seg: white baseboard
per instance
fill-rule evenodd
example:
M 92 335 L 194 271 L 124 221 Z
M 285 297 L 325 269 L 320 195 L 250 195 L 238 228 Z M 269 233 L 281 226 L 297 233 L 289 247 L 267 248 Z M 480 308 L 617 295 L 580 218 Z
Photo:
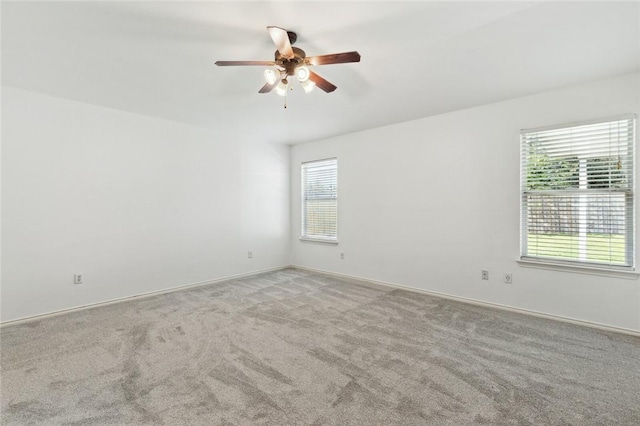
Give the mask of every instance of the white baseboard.
M 470 304 L 492 308 L 564 322 L 601 330 L 620 333 L 640 337 L 640 330 L 619 327 L 547 313 L 464 297 L 457 296 L 444 293 L 425 290 L 409 286 L 329 271 L 297 265 L 284 265 L 282 266 L 233 275 L 211 280 L 183 285 L 161 290 L 143 293 L 135 295 L 98 302 L 46 313 L 10 320 L 0 323 L 0 327 L 32 321 L 106 305 L 173 292 L 222 282 L 290 268 L 357 280 L 376 285 L 381 286 L 406 290 Z
M 640 330 L 637 330 L 614 326 L 552 314 L 485 301 L 426 290 L 399 284 L 375 280 L 351 275 L 317 269 L 296 265 L 290 265 L 291 268 L 330 275 L 357 280 L 381 286 L 395 288 L 425 294 L 470 304 L 492 308 L 533 316 L 564 322 L 597 329 L 640 337 Z
M 162 294 L 170 293 L 191 288 L 213 284 L 240 278 L 248 277 L 264 273 L 285 269 L 291 267 L 289 264 L 282 266 L 233 275 L 205 281 L 177 286 L 165 289 L 137 294 L 135 295 L 118 298 L 69 308 L 26 317 L 19 318 L 6 321 L 0 323 L 0 327 L 37 320 L 77 311 L 118 303 L 135 299 L 149 297 Z

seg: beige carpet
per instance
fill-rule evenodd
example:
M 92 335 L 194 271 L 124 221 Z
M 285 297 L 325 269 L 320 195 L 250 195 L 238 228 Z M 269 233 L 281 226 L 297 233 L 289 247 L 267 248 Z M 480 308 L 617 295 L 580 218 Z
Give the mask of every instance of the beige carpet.
M 376 424 L 417 425 L 509 424 L 640 425 L 640 339 L 441 299 L 298 270 L 290 269 L 243 279 L 53 317 L 1 328 L 2 425 L 95 425 L 162 424 L 171 425 L 262 424 L 285 425 L 372 425 Z

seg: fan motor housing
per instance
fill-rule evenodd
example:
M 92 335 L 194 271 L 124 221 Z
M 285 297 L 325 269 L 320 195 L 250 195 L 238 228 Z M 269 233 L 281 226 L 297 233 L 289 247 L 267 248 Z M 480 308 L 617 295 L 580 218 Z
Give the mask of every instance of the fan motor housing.
M 304 60 L 306 56 L 306 54 L 302 49 L 291 46 L 294 54 L 294 58 L 290 59 L 284 58 L 277 49 L 274 54 L 276 63 L 284 68 L 288 75 L 294 75 L 297 67 L 304 64 Z
M 291 31 L 287 31 L 287 35 L 289 39 L 291 45 L 292 45 L 296 42 L 297 38 L 297 34 L 295 32 Z

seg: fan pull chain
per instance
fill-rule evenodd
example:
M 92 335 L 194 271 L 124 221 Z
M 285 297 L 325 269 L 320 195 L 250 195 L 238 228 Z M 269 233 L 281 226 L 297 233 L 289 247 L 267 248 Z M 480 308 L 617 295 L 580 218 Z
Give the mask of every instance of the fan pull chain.
M 289 90 L 285 90 L 284 101 L 284 108 L 287 109 L 287 99 L 288 91 L 291 90 L 293 90 L 293 86 L 288 86 L 288 88 Z
M 284 109 L 287 109 L 287 98 L 288 90 L 285 89 L 284 102 Z

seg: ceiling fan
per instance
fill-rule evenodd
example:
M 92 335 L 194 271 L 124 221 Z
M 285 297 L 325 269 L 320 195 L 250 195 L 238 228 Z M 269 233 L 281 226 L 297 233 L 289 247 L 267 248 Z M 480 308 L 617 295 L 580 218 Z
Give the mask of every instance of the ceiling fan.
M 266 66 L 275 68 L 267 68 L 264 72 L 266 83 L 259 91 L 259 93 L 269 93 L 275 88 L 278 95 L 285 96 L 289 87 L 289 77 L 295 76 L 301 84 L 306 93 L 310 92 L 315 86 L 328 93 L 333 92 L 337 87 L 308 68 L 314 66 L 354 62 L 360 62 L 360 54 L 356 51 L 315 56 L 307 56 L 303 50 L 292 46 L 297 39 L 297 34 L 275 26 L 268 26 L 267 30 L 277 49 L 274 61 L 218 61 L 214 63 L 219 66 Z

